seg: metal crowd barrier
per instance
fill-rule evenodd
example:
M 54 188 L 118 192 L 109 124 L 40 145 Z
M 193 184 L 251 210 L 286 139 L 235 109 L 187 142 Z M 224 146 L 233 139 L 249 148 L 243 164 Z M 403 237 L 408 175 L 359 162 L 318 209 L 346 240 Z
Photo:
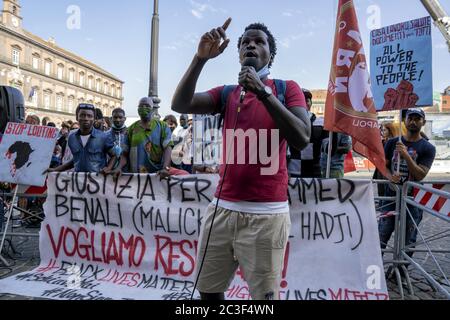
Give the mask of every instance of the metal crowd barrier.
M 382 249 L 383 254 L 388 253 L 392 253 L 392 259 L 384 259 L 384 264 L 387 268 L 386 277 L 389 278 L 394 274 L 395 276 L 401 298 L 405 299 L 402 280 L 402 274 L 405 279 L 407 288 L 410 294 L 414 296 L 414 290 L 412 285 L 408 267 L 410 265 L 419 271 L 430 285 L 431 287 L 440 292 L 448 299 L 450 299 L 450 291 L 437 281 L 436 277 L 429 272 L 416 260 L 411 257 L 411 254 L 415 252 L 424 252 L 428 254 L 436 265 L 445 282 L 446 286 L 450 287 L 450 283 L 447 276 L 435 255 L 437 253 L 450 253 L 450 245 L 448 250 L 432 248 L 432 242 L 446 238 L 450 236 L 450 225 L 445 231 L 430 235 L 426 235 L 421 231 L 409 209 L 413 207 L 434 218 L 439 219 L 445 223 L 450 223 L 450 217 L 419 203 L 411 196 L 413 188 L 424 191 L 429 193 L 429 197 L 437 196 L 443 199 L 450 201 L 450 193 L 427 186 L 434 184 L 449 185 L 450 181 L 427 181 L 425 186 L 421 183 L 409 182 L 404 185 L 402 189 L 398 186 L 392 184 L 387 181 L 379 180 L 373 180 L 374 184 L 378 187 L 389 185 L 396 190 L 396 197 L 383 197 L 375 195 L 376 208 L 377 212 L 383 211 L 383 208 L 395 201 L 395 224 L 392 245 L 385 243 L 387 249 Z M 406 238 L 407 234 L 407 223 L 409 217 L 410 225 L 414 227 L 410 232 L 416 231 L 420 239 L 414 243 L 407 244 Z M 416 246 L 423 246 L 426 248 L 416 248 Z M 385 201 L 383 205 L 379 205 L 381 201 Z
M 380 243 L 387 247 L 381 250 L 384 258 L 384 254 L 388 253 L 392 254 L 392 258 L 383 259 L 384 266 L 387 267 L 386 278 L 389 278 L 393 275 L 395 275 L 399 292 L 403 300 L 405 298 L 401 277 L 401 273 L 407 273 L 406 265 L 407 261 L 401 257 L 400 244 L 401 235 L 399 231 L 400 229 L 400 220 L 402 192 L 400 186 L 393 184 L 386 180 L 373 180 L 373 182 L 376 186 L 379 192 L 380 188 L 384 188 L 388 186 L 395 191 L 395 196 L 380 196 L 374 192 L 374 197 L 376 212 L 381 215 L 376 218 L 380 219 L 386 217 L 385 212 L 386 208 L 394 203 L 395 203 L 395 210 L 390 212 L 388 216 L 394 216 L 394 231 L 392 236 L 393 238 L 393 244 L 385 243 Z M 408 286 L 412 291 L 412 286 L 409 277 L 407 277 Z M 414 293 L 410 291 L 412 295 Z
M 419 262 L 412 257 L 412 254 L 416 252 L 426 252 L 432 259 L 442 276 L 446 286 L 450 288 L 450 282 L 446 274 L 435 255 L 437 253 L 450 253 L 450 244 L 449 250 L 435 249 L 432 248 L 434 241 L 446 238 L 450 236 L 450 217 L 435 210 L 419 203 L 413 198 L 409 196 L 403 196 L 401 201 L 400 222 L 400 226 L 396 231 L 399 235 L 399 258 L 406 262 L 402 266 L 405 270 L 407 265 L 409 264 L 420 272 L 428 282 L 435 290 L 440 292 L 448 299 L 450 299 L 450 291 L 437 281 L 436 277 L 428 272 Z M 419 227 L 414 218 L 411 212 L 410 208 L 416 208 L 422 211 L 422 214 L 438 219 L 448 226 L 447 230 L 426 237 L 426 236 Z M 402 194 L 406 195 L 410 194 L 413 188 L 427 192 L 431 197 L 436 196 L 445 201 L 450 201 L 450 192 L 439 190 L 419 183 L 409 182 L 403 186 Z M 413 243 L 406 244 L 407 228 L 407 218 L 411 220 L 412 232 L 417 231 L 420 240 Z M 427 181 L 426 184 L 441 184 L 448 185 L 450 182 L 438 181 L 440 182 Z M 413 294 L 412 286 L 409 280 L 409 273 L 405 273 L 410 291 Z M 416 246 L 424 246 L 424 249 L 416 249 Z
M 11 266 L 2 255 L 5 242 L 8 242 L 13 251 L 16 252 L 12 246 L 11 237 L 28 237 L 39 238 L 39 227 L 33 232 L 16 232 L 17 227 L 14 227 L 12 223 L 10 223 L 13 218 L 14 211 L 18 211 L 26 215 L 26 216 L 20 219 L 21 223 L 25 223 L 32 219 L 38 219 L 41 223 L 44 219 L 40 216 L 44 211 L 32 211 L 21 208 L 15 204 L 17 198 L 46 198 L 46 195 L 38 194 L 19 194 L 16 192 L 12 193 L 5 193 L 1 194 L 0 205 L 3 209 L 3 213 L 0 217 L 1 222 L 0 225 L 0 260 L 6 267 Z M 11 198 L 11 202 L 6 201 L 7 198 Z M 6 223 L 3 222 L 6 217 Z

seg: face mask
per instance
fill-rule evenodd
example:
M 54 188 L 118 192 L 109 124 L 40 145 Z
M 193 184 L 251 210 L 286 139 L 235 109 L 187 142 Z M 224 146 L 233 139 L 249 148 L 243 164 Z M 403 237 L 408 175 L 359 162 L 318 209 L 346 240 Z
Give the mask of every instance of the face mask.
M 126 126 L 124 123 L 122 127 L 117 127 L 113 122 L 112 124 L 112 129 L 116 131 L 121 131 L 126 128 Z
M 143 107 L 145 108 L 140 108 L 138 109 L 138 113 L 141 118 L 142 119 L 148 121 L 152 119 L 154 112 L 152 108 Z
M 257 72 L 258 75 L 260 79 L 262 79 L 266 77 L 271 74 L 270 73 L 269 64 L 268 64 L 262 68 L 262 69 Z

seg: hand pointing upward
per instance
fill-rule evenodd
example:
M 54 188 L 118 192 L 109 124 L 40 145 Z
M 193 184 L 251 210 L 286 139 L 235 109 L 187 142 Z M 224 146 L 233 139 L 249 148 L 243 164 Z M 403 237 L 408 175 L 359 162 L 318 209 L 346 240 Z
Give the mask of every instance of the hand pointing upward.
M 209 32 L 205 33 L 202 37 L 199 44 L 197 54 L 198 58 L 208 60 L 216 57 L 223 53 L 227 47 L 230 41 L 226 35 L 226 31 L 230 24 L 232 20 L 231 18 L 228 18 L 223 25 L 223 26 L 213 29 Z

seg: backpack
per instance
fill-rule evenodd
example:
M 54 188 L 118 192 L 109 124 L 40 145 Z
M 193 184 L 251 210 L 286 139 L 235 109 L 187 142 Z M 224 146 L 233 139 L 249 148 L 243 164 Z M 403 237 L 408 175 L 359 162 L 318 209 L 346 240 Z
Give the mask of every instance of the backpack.
M 222 91 L 221 100 L 221 108 L 219 122 L 219 128 L 222 127 L 226 109 L 228 98 L 230 95 L 237 87 L 236 85 L 225 85 Z M 285 105 L 285 96 L 287 87 L 286 82 L 287 81 L 276 79 L 274 79 L 276 90 L 278 100 L 284 105 Z

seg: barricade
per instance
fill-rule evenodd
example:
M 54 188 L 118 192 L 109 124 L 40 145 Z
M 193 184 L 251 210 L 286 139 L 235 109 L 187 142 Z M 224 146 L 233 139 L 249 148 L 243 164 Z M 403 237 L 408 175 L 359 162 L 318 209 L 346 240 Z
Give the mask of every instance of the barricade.
M 398 245 L 400 254 L 399 258 L 406 262 L 402 267 L 406 270 L 406 265 L 410 265 L 419 271 L 433 288 L 441 293 L 448 299 L 450 299 L 450 282 L 446 273 L 443 269 L 436 254 L 441 254 L 450 253 L 450 249 L 432 248 L 436 241 L 450 237 L 450 182 L 441 182 L 428 182 L 424 185 L 419 183 L 411 182 L 406 183 L 403 187 L 402 194 L 407 196 L 402 196 L 401 206 L 400 223 L 398 231 L 400 237 Z M 420 223 L 424 214 L 431 218 L 440 220 L 444 225 L 445 230 L 429 235 L 420 228 Z M 413 258 L 413 254 L 423 252 L 427 253 L 426 260 L 429 256 L 436 266 L 440 274 L 438 275 L 432 274 L 423 267 L 417 258 Z M 409 280 L 409 273 L 405 272 L 406 278 L 411 293 L 413 294 L 412 286 Z M 437 281 L 439 280 L 442 275 L 442 281 Z

